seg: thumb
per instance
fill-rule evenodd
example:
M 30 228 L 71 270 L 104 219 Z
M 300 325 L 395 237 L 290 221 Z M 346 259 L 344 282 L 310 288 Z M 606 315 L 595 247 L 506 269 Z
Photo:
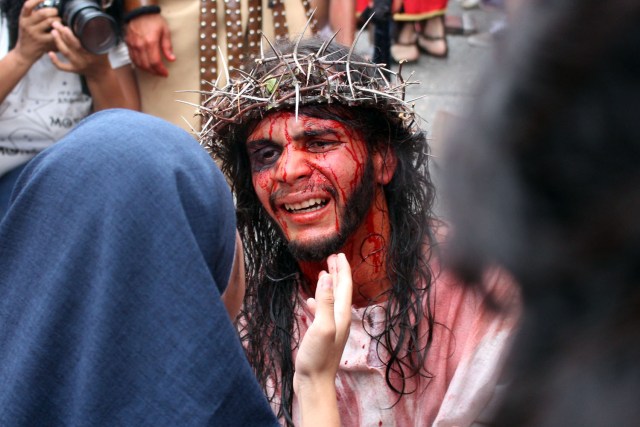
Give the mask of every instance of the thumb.
M 167 28 L 162 35 L 161 42 L 161 46 L 163 54 L 168 61 L 175 61 L 175 56 L 173 52 L 170 32 Z

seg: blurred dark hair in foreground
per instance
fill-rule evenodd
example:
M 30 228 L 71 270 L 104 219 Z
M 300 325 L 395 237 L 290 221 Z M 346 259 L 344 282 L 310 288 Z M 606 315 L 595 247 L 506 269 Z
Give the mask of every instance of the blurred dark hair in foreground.
M 640 424 L 640 170 L 640 2 L 636 0 L 531 0 L 501 47 L 469 117 L 448 144 L 445 187 L 454 234 L 449 261 L 464 279 L 475 283 L 484 267 L 497 263 L 510 271 L 522 287 L 526 309 L 522 332 L 514 346 L 512 384 L 495 422 L 501 426 L 623 426 Z

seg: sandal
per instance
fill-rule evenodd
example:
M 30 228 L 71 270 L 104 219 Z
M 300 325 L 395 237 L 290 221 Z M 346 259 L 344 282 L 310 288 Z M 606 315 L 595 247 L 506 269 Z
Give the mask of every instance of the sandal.
M 426 34 L 427 23 L 424 24 L 422 30 L 418 35 L 417 40 L 418 49 L 426 54 L 438 58 L 447 58 L 449 49 L 445 33 L 445 20 L 443 15 L 432 19 L 439 19 L 442 24 L 442 35 L 437 36 Z M 440 41 L 444 41 L 444 50 L 434 50 L 434 44 Z
M 416 43 L 418 38 L 413 23 L 404 23 L 398 32 L 398 34 L 395 38 L 390 50 L 391 56 L 394 61 L 398 64 L 401 60 L 407 63 L 417 62 L 419 58 L 419 51 Z

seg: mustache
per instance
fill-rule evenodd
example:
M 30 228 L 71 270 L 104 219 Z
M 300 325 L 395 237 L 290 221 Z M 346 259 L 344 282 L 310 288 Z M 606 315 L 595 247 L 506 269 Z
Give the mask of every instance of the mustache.
M 307 185 L 293 189 L 297 192 L 316 192 L 320 191 L 328 193 L 334 198 L 337 198 L 338 192 L 334 187 L 327 183 L 317 184 L 319 183 L 308 183 Z M 291 190 L 279 189 L 272 193 L 269 197 L 269 203 L 272 211 L 275 211 L 277 206 L 276 201 L 281 198 L 286 196 L 291 193 Z

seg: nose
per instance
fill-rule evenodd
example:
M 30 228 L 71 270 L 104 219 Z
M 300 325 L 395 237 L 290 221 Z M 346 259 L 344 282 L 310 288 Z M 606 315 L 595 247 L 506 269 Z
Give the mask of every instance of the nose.
M 284 149 L 279 160 L 275 173 L 275 179 L 281 182 L 289 184 L 293 184 L 300 179 L 307 178 L 311 175 L 312 169 L 307 154 L 301 149 L 289 144 Z

